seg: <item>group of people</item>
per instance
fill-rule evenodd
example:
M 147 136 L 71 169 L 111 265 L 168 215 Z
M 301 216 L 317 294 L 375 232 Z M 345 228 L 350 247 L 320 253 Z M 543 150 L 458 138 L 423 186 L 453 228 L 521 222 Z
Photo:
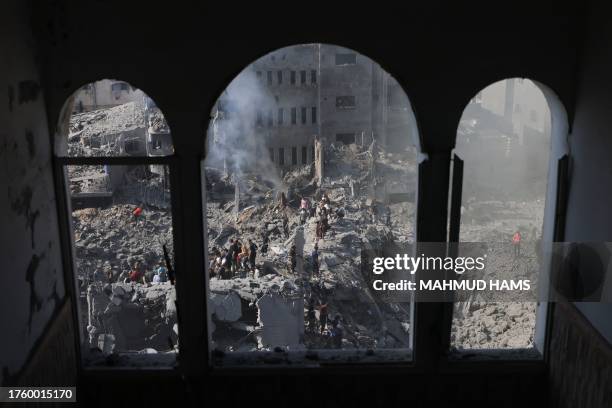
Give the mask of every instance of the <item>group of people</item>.
M 239 271 L 251 272 L 255 273 L 256 265 L 256 259 L 258 247 L 251 239 L 248 239 L 246 244 L 241 243 L 238 239 L 231 238 L 229 242 L 229 248 L 224 248 L 220 249 L 213 247 L 211 253 L 211 258 L 209 266 L 209 276 L 212 277 L 214 276 L 220 279 L 230 279 L 236 275 Z
M 301 225 L 305 224 L 308 218 L 315 217 L 317 222 L 316 227 L 316 233 L 317 239 L 323 239 L 326 233 L 330 228 L 329 220 L 331 216 L 334 216 L 341 219 L 344 215 L 344 211 L 341 207 L 332 212 L 331 201 L 327 193 L 323 193 L 320 200 L 312 206 L 310 200 L 306 197 L 302 197 L 301 200 L 299 210 L 300 223 Z
M 136 261 L 130 270 L 122 272 L 116 279 L 117 282 L 127 283 L 158 284 L 168 282 L 169 278 L 168 270 L 165 265 L 164 261 L 160 261 L 156 268 L 151 272 L 147 273 L 147 272 L 141 261 Z M 111 270 L 108 273 L 108 278 L 109 282 L 114 282 L 115 280 Z
M 334 210 L 332 210 L 331 202 L 329 198 L 325 192 L 315 209 L 314 214 L 317 218 L 316 229 L 316 234 L 317 240 L 324 238 L 326 233 L 331 227 L 329 223 L 330 217 L 335 217 L 335 219 L 340 219 L 344 217 L 345 213 L 344 209 L 340 207 Z

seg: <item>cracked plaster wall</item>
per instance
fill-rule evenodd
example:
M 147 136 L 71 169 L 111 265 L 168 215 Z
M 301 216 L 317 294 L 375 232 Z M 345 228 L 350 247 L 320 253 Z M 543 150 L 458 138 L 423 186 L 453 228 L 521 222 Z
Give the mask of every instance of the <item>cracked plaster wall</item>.
M 5 383 L 21 369 L 46 326 L 56 314 L 65 296 L 60 247 L 56 203 L 52 174 L 51 149 L 45 108 L 36 61 L 35 45 L 28 27 L 28 12 L 23 1 L 3 1 L 0 7 L 0 224 L 0 290 L 0 333 L 2 337 L 0 351 L 0 384 Z

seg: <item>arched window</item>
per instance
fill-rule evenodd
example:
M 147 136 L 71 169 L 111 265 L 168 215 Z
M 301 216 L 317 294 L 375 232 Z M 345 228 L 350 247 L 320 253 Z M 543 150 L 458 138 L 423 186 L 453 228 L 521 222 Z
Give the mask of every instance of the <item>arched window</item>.
M 299 363 L 318 361 L 364 361 L 405 360 L 411 358 L 413 305 L 410 299 L 387 299 L 372 288 L 372 257 L 400 251 L 415 240 L 418 139 L 416 123 L 408 97 L 395 79 L 375 62 L 353 50 L 329 44 L 304 44 L 282 48 L 283 61 L 262 57 L 245 68 L 228 86 L 214 106 L 206 139 L 207 155 L 202 163 L 206 213 L 209 348 L 214 364 L 253 363 L 279 358 Z M 288 81 L 270 82 L 261 72 L 290 72 Z M 266 111 L 268 116 L 267 126 L 262 126 Z
M 83 86 L 76 91 L 65 104 L 55 140 L 55 153 L 61 157 L 139 157 L 169 156 L 174 152 L 170 130 L 162 113 L 150 97 L 140 90 L 131 86 L 126 82 L 108 79 L 104 79 Z
M 485 243 L 488 247 L 489 262 L 485 275 L 499 278 L 509 271 L 515 276 L 527 277 L 540 293 L 546 292 L 550 252 L 556 224 L 555 210 L 560 162 L 567 153 L 567 122 L 564 109 L 554 94 L 544 86 L 529 80 L 512 78 L 497 82 L 483 89 L 466 107 L 459 125 L 454 158 L 454 171 L 462 170 L 462 188 L 461 197 L 454 191 L 452 199 L 457 202 L 455 218 L 451 220 L 451 241 Z M 511 350 L 525 357 L 541 357 L 543 346 L 546 304 L 534 302 L 506 302 L 502 303 L 475 301 L 455 303 L 451 335 L 451 348 L 457 351 Z
M 66 211 L 65 223 L 72 246 L 71 256 L 74 281 L 74 296 L 79 322 L 80 348 L 84 366 L 174 365 L 178 351 L 178 331 L 175 302 L 173 236 L 170 179 L 173 148 L 170 129 L 161 111 L 145 93 L 126 82 L 106 79 L 82 86 L 65 102 L 55 137 L 56 169 L 66 193 L 60 199 Z

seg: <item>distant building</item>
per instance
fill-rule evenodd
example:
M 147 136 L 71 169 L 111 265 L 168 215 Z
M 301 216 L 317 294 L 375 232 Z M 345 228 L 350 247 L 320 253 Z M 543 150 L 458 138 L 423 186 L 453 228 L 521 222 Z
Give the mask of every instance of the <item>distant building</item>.
M 363 55 L 342 47 L 323 44 L 306 44 L 284 48 L 269 54 L 253 63 L 237 78 L 238 83 L 241 76 L 253 76 L 258 84 L 254 92 L 264 93 L 265 97 L 248 106 L 242 105 L 252 88 L 232 92 L 231 85 L 219 100 L 213 116 L 227 120 L 233 115 L 242 115 L 253 121 L 252 129 L 241 129 L 245 136 L 252 136 L 266 143 L 257 143 L 255 155 L 267 154 L 278 167 L 285 168 L 309 163 L 314 160 L 314 138 L 317 134 L 328 144 L 350 144 L 354 143 L 368 145 L 375 139 L 383 145 L 399 149 L 412 144 L 410 130 L 409 101 L 399 84 L 376 63 Z
M 129 102 L 142 100 L 144 93 L 137 89 L 130 86 L 127 82 L 105 79 L 90 83 L 82 87 L 75 93 L 74 100 L 74 112 L 83 112 L 116 106 Z
M 542 134 L 550 132 L 550 112 L 544 96 L 540 89 L 530 80 L 519 78 L 514 78 L 494 83 L 481 91 L 472 101 L 471 105 L 495 115 L 503 121 L 508 133 L 518 138 L 518 143 L 523 145 L 525 135 Z

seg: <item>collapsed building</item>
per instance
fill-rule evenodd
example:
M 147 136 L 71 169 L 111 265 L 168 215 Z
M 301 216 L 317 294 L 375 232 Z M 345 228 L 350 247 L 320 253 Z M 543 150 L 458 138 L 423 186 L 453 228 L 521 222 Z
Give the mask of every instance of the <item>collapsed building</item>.
M 168 281 L 153 285 L 130 281 L 130 272 L 137 263 L 142 267 L 146 282 L 153 282 L 155 270 L 171 261 L 173 253 L 172 219 L 170 209 L 170 184 L 168 168 L 164 165 L 71 165 L 66 167 L 71 201 L 77 286 L 79 292 L 81 325 L 88 349 L 83 355 L 88 364 L 138 364 L 138 359 L 147 354 L 159 353 L 161 361 L 173 361 L 178 349 L 178 334 L 175 287 Z M 73 113 L 69 122 L 69 132 L 64 151 L 69 156 L 151 156 L 171 154 L 173 149 L 169 128 L 161 112 L 147 96 L 141 93 L 140 97 L 122 104 Z M 142 213 L 135 217 L 134 208 L 140 208 Z
M 205 171 L 207 192 L 207 219 L 209 250 L 226 247 L 232 237 L 244 243 L 250 238 L 258 247 L 257 269 L 253 275 L 244 271 L 229 280 L 213 276 L 209 282 L 210 299 L 209 304 L 211 335 L 214 348 L 221 352 L 267 350 L 323 350 L 333 348 L 326 337 L 307 329 L 304 319 L 308 304 L 327 304 L 332 317 L 339 316 L 345 329 L 341 349 L 364 350 L 405 349 L 409 348 L 410 318 L 410 305 L 387 303 L 371 290 L 368 279 L 361 266 L 361 248 L 380 250 L 396 242 L 414 241 L 414 206 L 416 178 L 416 149 L 389 153 L 372 143 L 364 146 L 355 144 L 319 146 L 316 162 L 285 171 L 280 183 L 262 179 L 262 175 L 246 173 L 225 175 L 222 169 L 207 167 Z M 316 204 L 324 193 L 329 198 L 332 208 L 338 215 L 330 217 L 330 229 L 321 240 L 316 237 L 317 217 L 300 218 L 299 206 L 303 197 Z M 316 243 L 320 254 L 317 274 L 311 254 Z M 290 268 L 290 248 L 294 244 L 296 248 L 296 267 Z

